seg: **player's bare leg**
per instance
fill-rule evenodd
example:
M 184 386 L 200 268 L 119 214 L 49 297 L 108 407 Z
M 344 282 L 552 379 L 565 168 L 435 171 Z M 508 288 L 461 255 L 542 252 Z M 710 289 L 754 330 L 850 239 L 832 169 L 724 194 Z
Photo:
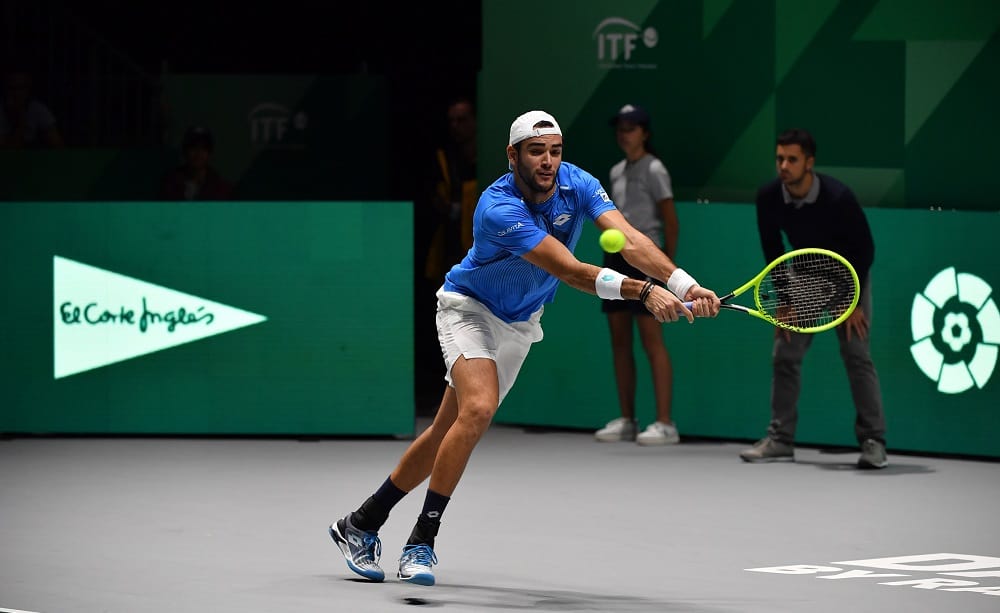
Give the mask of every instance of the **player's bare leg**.
M 499 383 L 496 364 L 493 360 L 482 358 L 467 359 L 460 356 L 452 367 L 451 373 L 454 389 L 450 391 L 454 398 L 457 414 L 439 441 L 440 431 L 428 437 L 408 461 L 406 457 L 400 465 L 401 479 L 406 477 L 409 462 L 414 466 L 413 479 L 418 476 L 416 468 L 425 469 L 430 448 L 437 447 L 437 452 L 423 509 L 403 551 L 400 561 L 398 576 L 402 581 L 423 585 L 433 585 L 435 581 L 432 566 L 438 562 L 433 547 L 440 524 L 440 518 L 463 473 L 474 448 L 490 425 L 499 403 Z
M 613 356 L 613 360 L 618 392 L 618 399 L 622 417 L 631 420 L 635 420 L 636 368 L 633 351 L 633 317 L 631 313 L 626 311 L 608 313 L 608 318 Z
M 679 442 L 679 435 L 672 421 L 671 410 L 673 376 L 671 359 L 662 337 L 662 325 L 651 317 L 640 316 L 635 318 L 643 347 L 650 364 L 656 408 L 656 422 L 637 436 L 637 442 L 644 445 L 671 444 Z
M 662 324 L 649 317 L 637 317 L 636 320 L 644 350 L 650 362 L 658 420 L 665 423 L 672 423 L 671 408 L 673 372 L 669 353 L 663 341 L 663 333 Z
M 441 441 L 431 474 L 429 489 L 449 497 L 456 488 L 474 448 L 491 423 L 499 404 L 499 384 L 496 365 L 492 360 L 483 358 L 467 359 L 460 357 L 453 366 L 451 373 L 455 387 L 452 391 L 457 396 L 457 417 Z
M 458 404 L 455 388 L 446 386 L 442 401 L 432 424 L 417 437 L 404 453 L 390 477 L 396 486 L 405 491 L 411 491 L 426 479 L 431 473 L 443 439 L 455 422 L 458 412 Z
M 387 482 L 354 513 L 350 514 L 330 526 L 329 533 L 344 555 L 350 569 L 369 580 L 383 581 L 384 573 L 378 563 L 381 552 L 381 545 L 377 532 L 388 516 L 389 509 L 407 493 L 426 479 L 431 473 L 438 450 L 445 435 L 456 419 L 458 406 L 454 389 L 447 387 L 434 421 L 406 450 Z

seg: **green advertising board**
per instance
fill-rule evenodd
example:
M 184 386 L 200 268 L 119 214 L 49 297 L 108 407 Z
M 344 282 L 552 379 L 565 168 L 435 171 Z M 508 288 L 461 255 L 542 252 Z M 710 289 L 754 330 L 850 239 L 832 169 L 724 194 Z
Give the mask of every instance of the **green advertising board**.
M 507 167 L 504 153 L 510 121 L 525 111 L 538 108 L 552 112 L 563 127 L 566 157 L 604 180 L 611 165 L 621 157 L 607 120 L 625 103 L 640 104 L 652 113 L 653 142 L 672 176 L 678 199 L 729 202 L 752 202 L 756 187 L 773 174 L 774 139 L 780 130 L 792 127 L 807 128 L 817 137 L 819 164 L 854 188 L 865 206 L 926 209 L 932 207 L 997 211 L 1000 182 L 992 150 L 977 145 L 1000 140 L 1000 3 L 986 0 L 953 0 L 946 8 L 932 0 L 865 0 L 792 3 L 778 0 L 607 1 L 556 0 L 543 3 L 515 0 L 483 3 L 483 59 L 479 95 L 479 181 L 485 186 Z M 543 32 L 529 44 L 516 42 L 528 23 Z M 956 150 L 968 147 L 974 153 L 956 156 Z
M 6 238 L 0 243 L 0 274 L 5 290 L 0 306 L 4 394 L 0 409 L 0 433 L 63 433 L 282 435 L 410 435 L 414 434 L 411 204 L 402 202 L 199 202 L 32 203 L 3 203 L 0 218 Z
M 1000 423 L 1000 369 L 996 368 L 1000 343 L 1000 315 L 997 310 L 1000 270 L 994 244 L 1000 233 L 1000 213 L 872 209 L 867 212 L 876 241 L 876 259 L 872 272 L 874 307 L 871 335 L 872 354 L 881 383 L 891 449 L 1000 457 L 1000 442 L 994 434 Z M 771 353 L 774 331 L 770 325 L 738 313 L 724 312 L 714 319 L 663 325 L 663 334 L 671 355 L 674 372 L 673 415 L 683 435 L 753 440 L 764 435 L 770 416 Z M 595 297 L 562 286 L 542 319 L 545 339 L 531 349 L 517 384 L 497 413 L 498 422 L 594 429 L 619 415 L 607 322 Z M 753 205 L 679 203 L 681 238 L 677 260 L 701 282 L 721 293 L 735 289 L 765 265 L 757 236 Z M 805 444 L 854 445 L 854 407 L 833 331 L 818 334 L 803 366 L 803 387 L 799 405 L 798 441 Z M 638 417 L 645 424 L 655 419 L 648 363 L 637 340 L 635 351 L 639 370 Z M 575 254 L 584 261 L 601 262 L 595 227 L 588 225 Z

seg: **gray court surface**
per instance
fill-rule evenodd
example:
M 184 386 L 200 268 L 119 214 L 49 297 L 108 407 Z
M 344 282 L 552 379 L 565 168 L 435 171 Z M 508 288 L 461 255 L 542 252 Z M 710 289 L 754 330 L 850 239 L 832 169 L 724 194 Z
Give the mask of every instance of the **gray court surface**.
M 480 444 L 446 513 L 436 549 L 438 586 L 403 585 L 395 579 L 397 557 L 422 503 L 423 486 L 403 500 L 381 532 L 386 583 L 372 584 L 356 579 L 327 535 L 327 525 L 359 504 L 384 480 L 409 441 L 400 440 L 286 440 L 123 438 L 18 438 L 0 441 L 0 609 L 52 613 L 413 611 L 420 608 L 444 611 L 761 612 L 999 611 L 1000 599 L 1000 465 L 994 462 L 890 455 L 891 467 L 882 471 L 856 471 L 856 455 L 799 448 L 796 464 L 747 465 L 737 459 L 741 444 L 689 440 L 673 447 L 643 448 L 627 443 L 596 443 L 586 432 L 535 432 L 495 425 Z

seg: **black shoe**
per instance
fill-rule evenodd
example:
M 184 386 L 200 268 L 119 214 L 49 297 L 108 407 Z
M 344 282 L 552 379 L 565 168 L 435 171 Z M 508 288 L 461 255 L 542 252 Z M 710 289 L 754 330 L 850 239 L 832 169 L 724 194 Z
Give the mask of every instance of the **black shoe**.
M 376 531 L 361 531 L 350 524 L 350 514 L 330 526 L 329 533 L 331 537 L 343 553 L 349 568 L 356 573 L 374 582 L 382 582 L 385 576 L 378 563 L 381 552 L 381 544 Z

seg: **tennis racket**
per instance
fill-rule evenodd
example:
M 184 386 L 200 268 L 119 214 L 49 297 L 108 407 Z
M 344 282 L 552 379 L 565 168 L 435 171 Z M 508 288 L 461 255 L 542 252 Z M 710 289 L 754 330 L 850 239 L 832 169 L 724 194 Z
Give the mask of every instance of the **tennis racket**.
M 843 257 L 832 251 L 816 248 L 806 248 L 788 252 L 771 262 L 753 279 L 720 299 L 722 308 L 744 312 L 779 327 L 802 333 L 818 333 L 837 326 L 849 317 L 858 303 L 860 290 L 859 278 L 852 265 Z M 755 308 L 727 302 L 753 288 Z M 690 308 L 692 303 L 686 301 L 685 306 Z

